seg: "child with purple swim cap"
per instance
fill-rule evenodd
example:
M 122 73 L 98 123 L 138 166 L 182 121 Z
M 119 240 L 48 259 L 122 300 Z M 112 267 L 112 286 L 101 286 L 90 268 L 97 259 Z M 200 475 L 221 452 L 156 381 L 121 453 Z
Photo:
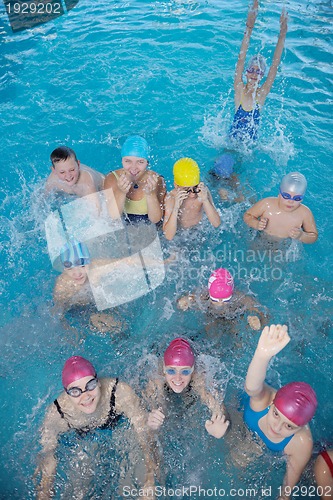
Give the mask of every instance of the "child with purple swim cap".
M 168 401 L 170 392 L 190 397 L 199 396 L 203 404 L 207 406 L 212 413 L 211 419 L 206 421 L 205 426 L 208 433 L 218 439 L 223 437 L 227 430 L 229 425 L 229 421 L 226 417 L 227 413 L 223 404 L 219 403 L 205 387 L 206 385 L 202 374 L 199 375 L 195 370 L 195 356 L 191 346 L 187 340 L 183 338 L 177 338 L 172 341 L 164 352 L 163 361 L 163 373 L 164 377 L 150 381 L 147 387 L 146 394 L 152 409 L 148 417 L 148 426 L 154 430 L 158 430 L 163 424 L 165 420 L 166 410 L 166 402 Z
M 289 343 L 290 339 L 286 325 L 273 325 L 265 327 L 259 339 L 257 347 L 247 372 L 245 390 L 249 397 L 245 404 L 244 419 L 249 428 L 258 435 L 270 450 L 283 452 L 287 457 L 287 468 L 281 491 L 280 500 L 290 499 L 289 493 L 298 482 L 305 467 L 311 456 L 313 444 L 311 432 L 308 424 L 314 415 L 317 407 L 317 400 L 315 392 L 310 385 L 304 382 L 293 382 L 286 385 L 277 391 L 265 383 L 265 379 L 268 365 L 271 359 Z
M 135 431 L 144 456 L 146 469 L 144 489 L 154 488 L 154 472 L 156 468 L 153 457 L 153 453 L 149 438 L 150 432 L 146 424 L 147 420 L 147 415 L 143 409 L 140 401 L 130 386 L 116 378 L 98 378 L 96 371 L 91 362 L 80 356 L 75 355 L 66 360 L 62 372 L 62 382 L 64 390 L 48 409 L 41 432 L 41 441 L 42 447 L 40 464 L 36 470 L 36 474 L 41 474 L 41 479 L 37 491 L 37 498 L 40 500 L 53 497 L 53 483 L 56 472 L 57 462 L 55 456 L 59 436 L 70 430 L 75 430 L 80 435 L 95 429 L 113 429 L 122 415 L 128 418 Z M 91 463 L 86 466 L 91 467 Z
M 184 311 L 191 309 L 197 309 L 204 310 L 209 316 L 213 316 L 215 327 L 216 317 L 230 322 L 230 328 L 234 328 L 235 320 L 249 313 L 253 313 L 247 316 L 247 321 L 250 327 L 254 330 L 259 330 L 265 320 L 265 315 L 260 309 L 262 306 L 252 297 L 234 289 L 234 281 L 230 272 L 224 268 L 217 268 L 211 275 L 206 289 L 200 289 L 196 292 L 180 297 L 177 302 L 178 308 Z M 208 321 L 206 327 L 206 333 L 214 326 Z

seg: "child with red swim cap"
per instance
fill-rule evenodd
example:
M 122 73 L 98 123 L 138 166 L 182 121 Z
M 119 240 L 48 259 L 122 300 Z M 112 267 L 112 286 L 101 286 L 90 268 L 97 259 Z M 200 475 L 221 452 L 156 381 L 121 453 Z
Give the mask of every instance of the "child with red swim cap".
M 290 339 L 286 325 L 273 325 L 265 327 L 259 339 L 255 353 L 248 369 L 245 385 L 246 392 L 250 397 L 246 404 L 244 412 L 244 419 L 249 428 L 258 434 L 267 447 L 273 451 L 282 451 L 287 457 L 287 468 L 283 484 L 280 500 L 291 498 L 288 494 L 298 482 L 303 471 L 311 456 L 313 444 L 312 437 L 308 424 L 314 415 L 317 405 L 316 394 L 309 384 L 302 382 L 293 382 L 286 385 L 277 391 L 265 383 L 265 379 L 268 365 L 271 359 L 289 343 Z
M 230 422 L 226 417 L 227 412 L 223 404 L 219 403 L 205 388 L 205 380 L 195 372 L 195 357 L 192 349 L 188 341 L 182 338 L 175 338 L 169 345 L 164 354 L 163 365 L 163 369 L 164 379 L 151 380 L 148 385 L 146 392 L 151 407 L 157 407 L 150 412 L 148 418 L 148 427 L 154 430 L 158 430 L 164 424 L 166 409 L 166 400 L 169 392 L 191 396 L 199 396 L 203 404 L 207 406 L 212 413 L 211 419 L 206 421 L 205 426 L 208 433 L 218 439 L 223 437 L 227 430 Z
M 212 272 L 208 282 L 208 286 L 206 290 L 199 290 L 198 293 L 193 293 L 180 297 L 177 302 L 178 309 L 185 311 L 191 308 L 203 309 L 211 316 L 215 318 L 220 318 L 232 322 L 229 327 L 234 328 L 234 320 L 248 313 L 252 313 L 247 316 L 247 322 L 253 330 L 259 330 L 265 320 L 265 315 L 259 310 L 260 306 L 254 298 L 239 291 L 234 289 L 234 281 L 230 272 L 224 268 L 219 268 Z M 206 332 L 214 325 L 207 323 Z
M 49 407 L 41 431 L 41 442 L 42 446 L 41 461 L 36 471 L 35 475 L 41 474 L 41 479 L 37 489 L 37 498 L 40 500 L 53 497 L 53 483 L 57 465 L 55 453 L 60 435 L 70 430 L 75 430 L 80 435 L 96 429 L 113 429 L 122 415 L 128 418 L 135 431 L 145 459 L 146 470 L 144 487 L 149 491 L 154 485 L 154 475 L 155 465 L 149 437 L 150 433 L 146 424 L 147 416 L 142 407 L 140 400 L 129 385 L 114 378 L 98 378 L 96 371 L 91 362 L 80 356 L 72 356 L 65 362 L 62 372 L 62 382 L 64 390 Z

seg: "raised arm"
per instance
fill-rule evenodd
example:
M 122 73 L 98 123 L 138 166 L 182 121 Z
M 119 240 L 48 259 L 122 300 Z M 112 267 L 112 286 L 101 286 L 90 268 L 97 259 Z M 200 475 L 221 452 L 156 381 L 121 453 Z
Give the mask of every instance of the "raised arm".
M 258 9 L 258 0 L 254 0 L 253 4 L 250 10 L 249 10 L 246 22 L 246 27 L 243 38 L 236 66 L 234 82 L 235 98 L 235 102 L 237 106 L 241 98 L 241 93 L 243 89 L 243 83 L 242 76 L 244 71 L 245 61 L 253 28 L 257 17 Z
M 289 343 L 290 339 L 286 325 L 271 325 L 264 328 L 259 339 L 257 347 L 248 369 L 245 384 L 245 389 L 247 393 L 251 398 L 251 401 L 255 401 L 261 404 L 269 404 L 269 399 L 271 395 L 271 390 L 265 383 L 266 374 L 269 361 Z
M 165 202 L 165 214 L 163 226 L 163 232 L 167 240 L 172 240 L 176 234 L 178 223 L 178 217 L 180 208 L 183 202 L 188 196 L 188 195 L 184 189 L 178 189 L 166 195 Z
M 287 13 L 283 10 L 281 14 L 280 21 L 280 31 L 277 44 L 275 50 L 272 63 L 269 70 L 267 78 L 265 82 L 260 89 L 258 93 L 258 98 L 260 105 L 263 105 L 265 100 L 267 96 L 270 91 L 275 79 L 277 72 L 281 59 L 282 53 L 284 46 L 287 30 L 287 23 L 288 17 Z

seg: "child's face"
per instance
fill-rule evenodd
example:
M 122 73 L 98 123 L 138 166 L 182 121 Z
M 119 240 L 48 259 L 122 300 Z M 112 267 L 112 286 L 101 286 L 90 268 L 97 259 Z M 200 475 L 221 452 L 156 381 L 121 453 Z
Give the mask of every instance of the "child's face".
M 80 170 L 80 162 L 71 157 L 70 157 L 65 160 L 57 162 L 53 165 L 53 170 L 59 180 L 65 183 L 69 186 L 73 186 L 78 182 Z
M 193 367 L 185 366 L 164 366 L 164 372 L 166 381 L 170 388 L 176 393 L 180 393 L 187 387 L 191 380 L 193 371 Z
M 276 408 L 274 404 L 271 404 L 269 411 L 267 414 L 267 432 L 266 434 L 268 438 L 279 439 L 283 439 L 288 437 L 294 434 L 302 428 L 302 427 L 296 425 L 288 419 Z
M 255 83 L 259 83 L 262 78 L 263 74 L 263 73 L 258 65 L 254 65 L 252 66 L 246 70 L 246 74 L 247 82 Z
M 76 284 L 84 284 L 86 281 L 88 276 L 87 275 L 88 266 L 77 266 L 75 267 L 69 268 L 65 268 L 65 272 L 75 283 Z
M 279 199 L 279 206 L 283 211 L 288 212 L 292 212 L 294 211 L 301 205 L 302 201 L 296 201 L 292 199 L 293 197 L 298 195 L 295 193 L 286 191 L 286 193 L 290 195 L 290 199 L 284 199 L 280 193 L 278 197 Z
M 130 173 L 131 177 L 135 179 L 139 178 L 142 173 L 146 170 L 148 163 L 146 159 L 134 156 L 126 156 L 122 158 L 122 165 L 125 170 Z
M 84 391 L 80 396 L 76 397 L 68 396 L 70 399 L 73 406 L 83 413 L 87 414 L 91 414 L 95 412 L 101 397 L 101 392 L 100 383 L 98 383 L 97 387 L 91 391 L 86 389 L 86 384 L 95 377 L 90 376 L 84 377 L 71 383 L 67 388 L 77 387 Z

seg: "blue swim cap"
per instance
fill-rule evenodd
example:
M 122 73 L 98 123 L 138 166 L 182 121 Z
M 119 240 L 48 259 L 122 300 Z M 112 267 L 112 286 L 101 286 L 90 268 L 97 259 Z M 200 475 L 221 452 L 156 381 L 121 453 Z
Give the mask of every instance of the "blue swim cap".
M 60 258 L 62 263 L 65 268 L 69 269 L 75 267 L 84 266 L 90 264 L 91 261 L 89 251 L 87 247 L 84 243 L 81 243 L 72 236 L 69 241 L 62 247 L 60 254 Z
M 234 157 L 230 154 L 226 153 L 215 159 L 214 165 L 214 173 L 223 178 L 229 178 L 233 172 L 233 167 L 235 162 Z
M 122 147 L 121 152 L 121 157 L 129 156 L 133 156 L 141 158 L 148 160 L 149 152 L 149 147 L 147 141 L 143 137 L 135 135 L 137 136 L 131 136 L 127 138 Z

